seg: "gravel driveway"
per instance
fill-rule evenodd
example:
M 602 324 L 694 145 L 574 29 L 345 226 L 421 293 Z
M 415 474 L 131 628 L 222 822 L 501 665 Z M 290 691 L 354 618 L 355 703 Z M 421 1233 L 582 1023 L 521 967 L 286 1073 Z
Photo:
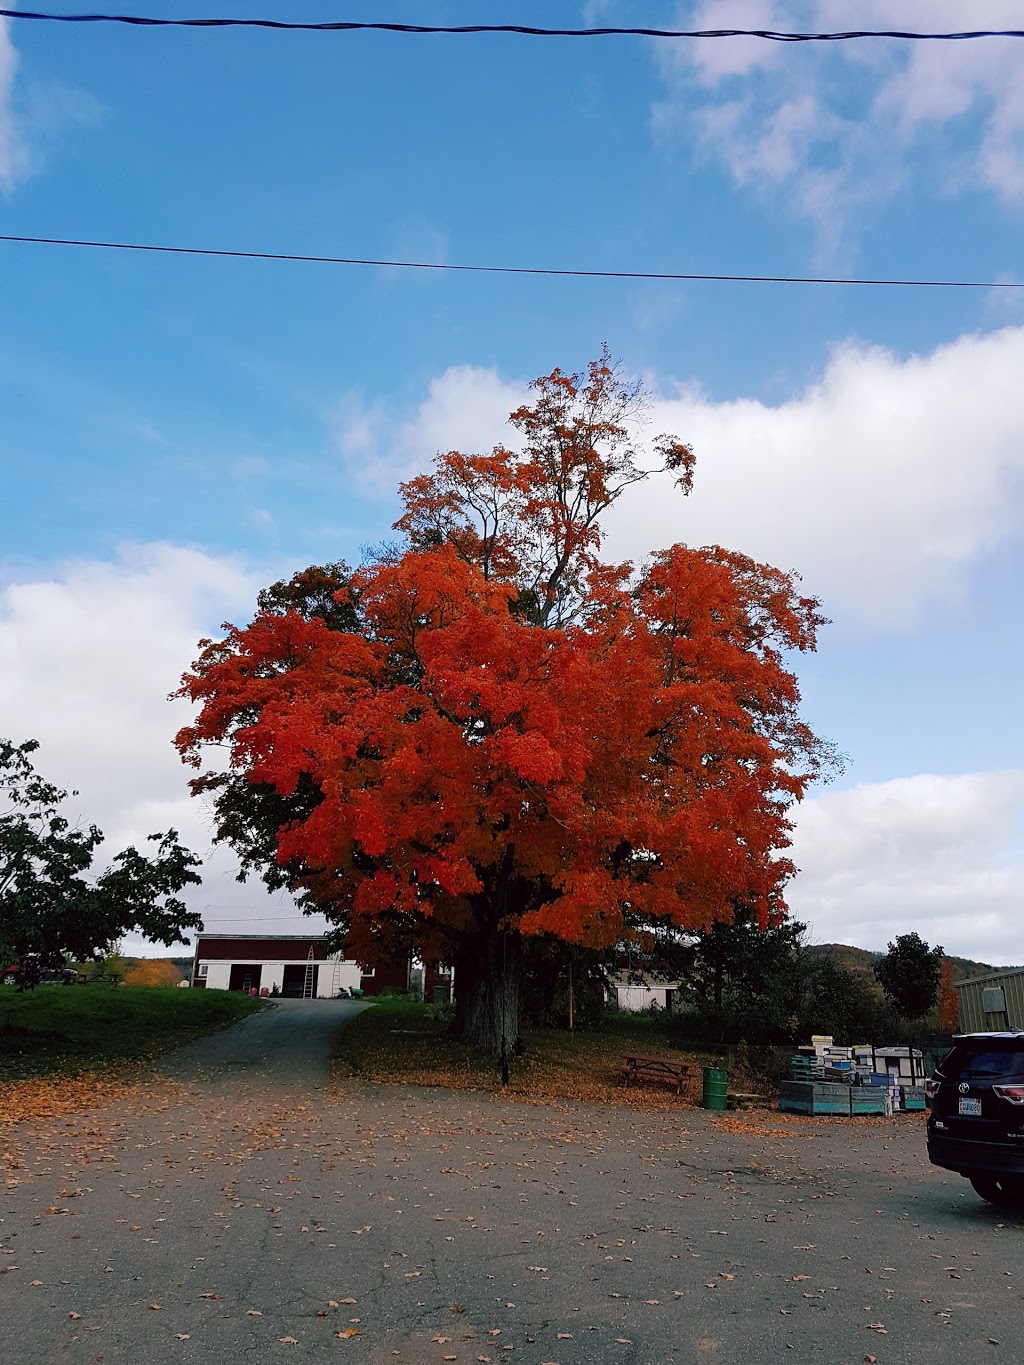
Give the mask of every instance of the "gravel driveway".
M 164 1078 L 140 1087 L 127 1106 L 34 1124 L 20 1131 L 6 1156 L 0 1212 L 0 1357 L 5 1363 L 198 1361 L 519 1362 L 523 1365 L 678 1362 L 755 1365 L 783 1362 L 1019 1362 L 1024 1228 L 979 1201 L 966 1183 L 927 1165 L 920 1119 L 724 1122 L 701 1112 L 529 1106 L 486 1094 L 327 1084 L 329 1035 L 359 1007 L 341 1002 L 287 1002 L 168 1060 Z

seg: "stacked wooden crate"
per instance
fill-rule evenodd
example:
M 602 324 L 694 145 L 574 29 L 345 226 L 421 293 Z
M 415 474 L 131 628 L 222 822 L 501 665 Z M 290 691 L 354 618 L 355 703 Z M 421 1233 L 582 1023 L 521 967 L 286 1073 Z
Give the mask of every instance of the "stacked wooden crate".
M 858 1085 L 850 1087 L 850 1111 L 852 1115 L 884 1115 L 887 1111 L 887 1090 L 880 1087 Z
M 847 1084 L 816 1081 L 793 1081 L 780 1083 L 780 1107 L 781 1111 L 813 1115 L 849 1115 L 851 1087 Z
M 824 1067 L 814 1059 L 801 1055 L 795 1055 L 790 1062 L 790 1077 L 793 1081 L 810 1082 L 824 1079 Z

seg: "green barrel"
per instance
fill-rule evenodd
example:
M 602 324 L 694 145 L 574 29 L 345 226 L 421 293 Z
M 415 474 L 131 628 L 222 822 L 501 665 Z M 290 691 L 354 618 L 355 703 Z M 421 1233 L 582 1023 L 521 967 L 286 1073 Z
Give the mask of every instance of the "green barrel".
M 727 1072 L 723 1069 L 706 1065 L 703 1069 L 703 1096 L 702 1105 L 706 1110 L 725 1111 L 727 1107 Z

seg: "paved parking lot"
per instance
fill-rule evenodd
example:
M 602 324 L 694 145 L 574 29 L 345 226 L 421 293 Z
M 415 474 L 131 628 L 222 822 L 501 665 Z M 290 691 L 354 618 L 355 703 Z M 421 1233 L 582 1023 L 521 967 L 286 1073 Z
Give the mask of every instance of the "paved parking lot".
M 34 1124 L 8 1145 L 0 1210 L 0 1357 L 6 1362 L 250 1361 L 320 1359 L 368 1362 L 520 1362 L 524 1365 L 807 1362 L 1018 1361 L 1024 1292 L 1024 1223 L 992 1210 L 961 1180 L 927 1165 L 921 1119 L 781 1122 L 720 1120 L 701 1112 L 530 1106 L 472 1093 L 363 1087 L 332 1091 L 326 1076 L 326 1039 L 351 1005 L 297 1002 L 179 1055 L 124 1108 Z

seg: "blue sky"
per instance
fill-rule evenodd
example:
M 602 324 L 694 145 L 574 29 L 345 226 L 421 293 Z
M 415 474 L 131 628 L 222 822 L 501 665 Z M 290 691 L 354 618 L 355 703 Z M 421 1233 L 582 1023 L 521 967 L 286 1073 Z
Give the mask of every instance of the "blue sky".
M 632 555 L 669 540 L 719 540 L 801 571 L 834 619 L 815 658 L 799 662 L 809 719 L 851 756 L 845 776 L 800 812 L 791 903 L 817 936 L 877 947 L 911 927 L 952 950 L 993 961 L 1024 961 L 1019 908 L 1024 770 L 1017 699 L 1023 662 L 1017 619 L 1022 572 L 1024 299 L 1009 291 L 921 291 L 485 277 L 156 256 L 0 244 L 0 448 L 6 516 L 0 563 L 0 730 L 41 739 L 44 767 L 82 790 L 84 807 L 117 841 L 174 821 L 204 853 L 210 840 L 167 743 L 182 714 L 164 701 L 202 634 L 246 613 L 260 584 L 312 561 L 347 556 L 388 533 L 397 479 L 425 466 L 438 446 L 488 445 L 533 375 L 586 363 L 604 341 L 656 394 L 654 420 L 697 444 L 697 483 L 688 504 L 649 489 L 611 525 L 611 548 Z M 0 32 L 0 232 L 304 253 L 581 268 L 1020 279 L 1024 219 L 1024 43 L 782 48 L 751 42 L 709 44 L 136 30 L 11 21 Z M 492 4 L 389 0 L 387 17 L 421 21 L 652 22 L 690 26 L 846 27 L 845 5 L 744 0 Z M 197 899 L 233 923 L 278 912 L 252 888 L 236 888 L 221 856 Z M 960 4 L 865 0 L 857 22 L 962 27 Z M 205 12 L 319 18 L 335 14 L 322 0 L 223 2 Z M 972 25 L 1018 26 L 1010 0 L 976 0 Z

